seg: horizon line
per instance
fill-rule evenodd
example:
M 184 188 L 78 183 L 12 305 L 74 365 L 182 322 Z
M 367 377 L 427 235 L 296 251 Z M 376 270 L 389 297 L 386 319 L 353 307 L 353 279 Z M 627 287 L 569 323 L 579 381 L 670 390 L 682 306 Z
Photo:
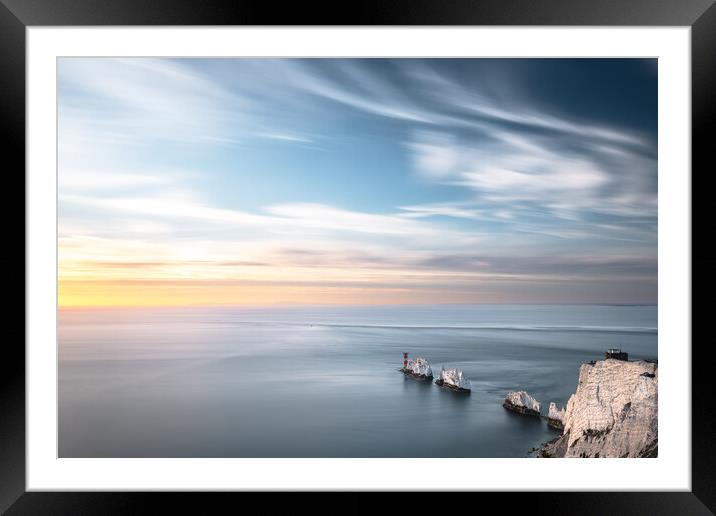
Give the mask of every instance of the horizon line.
M 229 308 L 233 307 L 242 308 L 270 308 L 293 307 L 391 307 L 408 306 L 412 307 L 447 306 L 603 306 L 626 307 L 658 307 L 658 303 L 622 303 L 590 302 L 543 302 L 512 302 L 438 303 L 312 303 L 278 302 L 280 303 L 213 303 L 181 304 L 111 305 L 57 305 L 55 310 L 62 311 L 66 310 L 117 309 L 170 309 L 193 308 Z

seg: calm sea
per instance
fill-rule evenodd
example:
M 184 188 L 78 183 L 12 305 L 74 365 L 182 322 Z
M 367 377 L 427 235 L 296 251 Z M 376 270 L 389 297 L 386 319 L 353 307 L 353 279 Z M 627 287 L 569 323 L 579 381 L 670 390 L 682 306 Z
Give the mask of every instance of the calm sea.
M 621 347 L 634 358 L 657 359 L 657 307 L 649 306 L 440 305 L 434 306 L 128 309 L 61 310 L 59 318 L 59 453 L 60 457 L 524 457 L 535 446 L 556 436 L 543 421 L 506 412 L 500 405 L 507 391 L 525 389 L 542 402 L 544 414 L 551 400 L 563 405 L 576 388 L 579 364 L 602 357 L 606 347 Z M 472 395 L 461 395 L 410 379 L 398 372 L 404 351 L 429 359 L 437 376 L 441 365 L 461 368 L 473 384 Z

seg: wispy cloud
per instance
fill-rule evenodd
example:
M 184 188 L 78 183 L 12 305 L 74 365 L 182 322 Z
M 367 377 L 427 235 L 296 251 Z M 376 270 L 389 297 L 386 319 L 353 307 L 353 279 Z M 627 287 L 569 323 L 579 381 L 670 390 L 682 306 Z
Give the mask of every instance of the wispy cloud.
M 416 172 L 429 180 L 468 188 L 481 201 L 502 205 L 501 212 L 509 217 L 510 203 L 525 202 L 538 203 L 557 216 L 574 217 L 583 212 L 595 212 L 600 214 L 655 216 L 656 180 L 655 146 L 647 137 L 634 129 L 558 116 L 524 98 L 513 96 L 505 101 L 483 89 L 479 78 L 467 87 L 465 83 L 435 70 L 431 62 L 424 60 L 396 60 L 380 69 L 368 60 L 343 60 L 329 63 L 299 62 L 286 64 L 298 80 L 294 84 L 314 94 L 368 113 L 398 120 L 406 124 L 407 146 L 411 153 Z
M 435 225 L 403 217 L 401 213 L 387 214 L 377 214 L 345 210 L 323 204 L 299 203 L 267 206 L 262 213 L 251 213 L 238 210 L 211 207 L 194 199 L 191 195 L 172 197 L 170 192 L 162 191 L 160 195 L 139 197 L 98 197 L 90 195 L 60 194 L 60 201 L 66 206 L 77 205 L 90 207 L 101 212 L 112 212 L 135 218 L 145 216 L 157 220 L 193 221 L 231 226 L 243 230 L 258 230 L 269 233 L 284 235 L 297 231 L 315 235 L 327 232 L 326 238 L 335 237 L 337 232 L 362 233 L 374 236 L 386 235 L 428 239 L 437 237 L 469 238 L 469 235 Z
M 61 60 L 58 71 L 64 95 L 61 111 L 68 116 L 60 116 L 61 138 L 72 137 L 71 128 L 61 124 L 79 121 L 91 126 L 84 133 L 94 134 L 96 138 L 115 138 L 140 144 L 160 140 L 190 141 L 226 137 L 224 132 L 229 120 L 233 122 L 236 114 L 248 112 L 249 104 L 219 84 L 170 61 L 155 59 L 90 58 L 76 59 L 66 58 Z
M 290 142 L 307 143 L 313 143 L 313 140 L 305 136 L 301 136 L 293 134 L 285 133 L 256 133 L 260 137 L 265 138 L 273 140 L 277 140 Z

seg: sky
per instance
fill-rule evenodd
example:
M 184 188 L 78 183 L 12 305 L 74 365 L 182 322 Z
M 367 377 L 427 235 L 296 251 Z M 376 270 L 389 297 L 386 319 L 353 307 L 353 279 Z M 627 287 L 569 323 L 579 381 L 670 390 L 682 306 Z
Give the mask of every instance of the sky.
M 657 65 L 655 59 L 250 59 L 59 58 L 58 63 L 58 210 L 59 302 L 61 306 L 123 306 L 227 304 L 323 304 L 576 303 L 655 304 L 657 300 Z

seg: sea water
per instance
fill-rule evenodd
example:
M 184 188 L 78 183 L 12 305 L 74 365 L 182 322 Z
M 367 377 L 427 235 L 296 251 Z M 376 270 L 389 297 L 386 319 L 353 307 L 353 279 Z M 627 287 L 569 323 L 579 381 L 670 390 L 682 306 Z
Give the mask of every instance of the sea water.
M 526 457 L 532 448 L 558 435 L 542 420 L 506 412 L 501 404 L 508 390 L 526 390 L 541 402 L 544 415 L 551 400 L 563 406 L 576 388 L 580 363 L 602 358 L 606 348 L 620 347 L 634 359 L 657 359 L 657 306 L 424 305 L 418 306 L 348 306 L 65 309 L 59 311 L 59 457 Z M 460 368 L 473 385 L 471 395 L 460 394 L 401 375 L 402 353 L 428 358 L 437 378 L 441 366 Z

